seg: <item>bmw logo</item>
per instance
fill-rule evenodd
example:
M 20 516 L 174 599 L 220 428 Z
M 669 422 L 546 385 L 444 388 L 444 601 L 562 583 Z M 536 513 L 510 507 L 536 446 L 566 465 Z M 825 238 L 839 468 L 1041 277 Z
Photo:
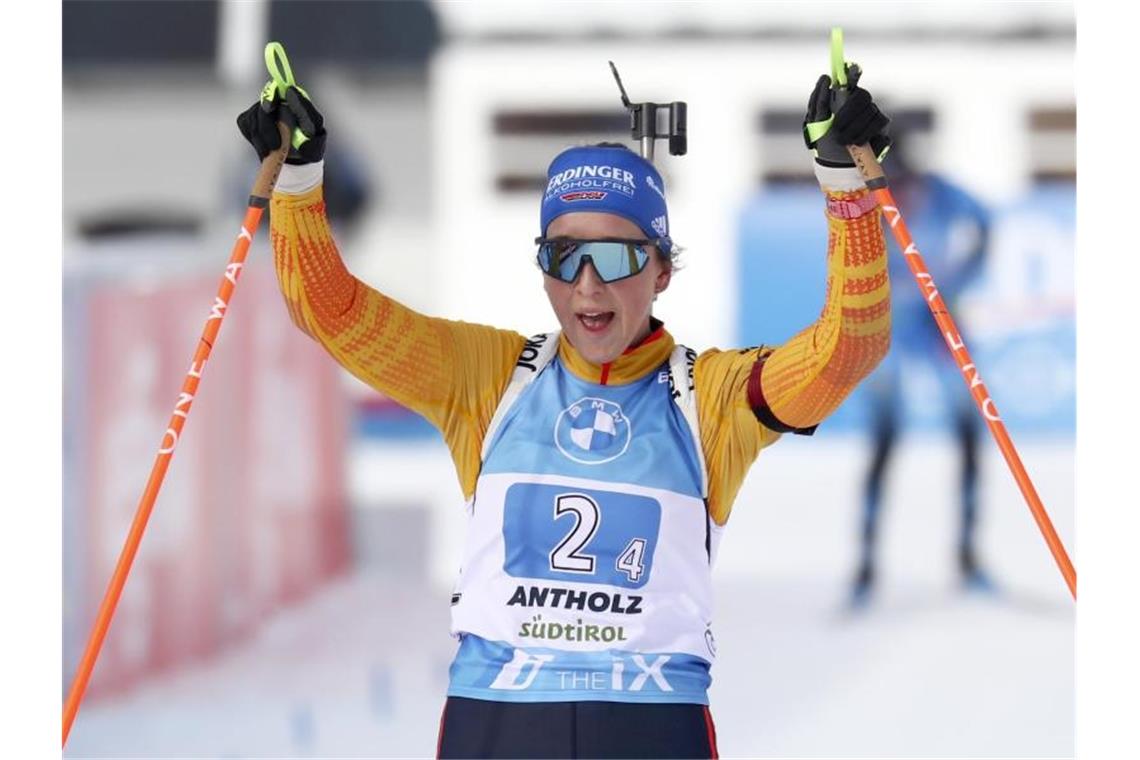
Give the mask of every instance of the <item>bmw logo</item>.
M 593 397 L 585 397 L 573 403 L 559 414 L 555 427 L 555 442 L 558 448 L 567 458 L 582 464 L 593 465 L 609 462 L 621 456 L 628 448 L 631 438 L 631 424 L 619 405 L 613 402 Z

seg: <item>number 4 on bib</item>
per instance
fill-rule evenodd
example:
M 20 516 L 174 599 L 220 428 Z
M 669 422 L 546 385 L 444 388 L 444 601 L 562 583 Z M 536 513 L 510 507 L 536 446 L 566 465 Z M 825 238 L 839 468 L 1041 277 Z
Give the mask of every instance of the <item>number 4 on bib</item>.
M 643 560 L 647 542 L 642 538 L 633 538 L 626 547 L 616 561 L 616 568 L 620 571 L 625 573 L 632 582 L 637 582 L 644 571 Z

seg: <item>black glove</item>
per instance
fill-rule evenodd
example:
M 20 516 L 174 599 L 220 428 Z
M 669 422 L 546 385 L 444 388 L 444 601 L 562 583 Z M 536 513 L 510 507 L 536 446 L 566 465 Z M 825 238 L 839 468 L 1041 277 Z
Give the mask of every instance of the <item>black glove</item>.
M 283 121 L 291 128 L 299 128 L 306 139 L 298 146 L 296 134 L 285 163 L 297 165 L 319 162 L 323 157 L 327 135 L 322 116 L 301 88 L 294 86 L 288 88 L 283 101 L 270 82 L 263 91 L 261 99 L 237 117 L 237 126 L 244 137 L 254 148 L 260 161 L 280 146 L 281 140 L 277 125 L 277 121 Z
M 889 120 L 874 103 L 870 92 L 856 86 L 862 70 L 855 64 L 847 64 L 847 86 L 832 90 L 830 77 L 824 74 L 819 78 L 809 100 L 803 131 L 806 146 L 815 152 L 817 161 L 826 166 L 854 166 L 854 162 L 845 146 L 869 144 L 880 160 L 889 149 L 890 139 L 886 131 Z

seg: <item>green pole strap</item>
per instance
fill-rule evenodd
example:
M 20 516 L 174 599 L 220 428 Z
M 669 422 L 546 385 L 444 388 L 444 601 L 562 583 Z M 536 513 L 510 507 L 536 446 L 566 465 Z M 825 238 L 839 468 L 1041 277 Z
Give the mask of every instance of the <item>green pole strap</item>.
M 813 143 L 823 137 L 830 128 L 833 122 L 834 116 L 829 116 L 826 120 L 807 123 L 805 127 L 809 141 Z
M 841 27 L 833 27 L 831 31 L 831 75 L 833 86 L 838 87 L 845 87 L 847 83 L 846 67 L 844 58 L 843 47 L 843 33 Z
M 278 97 L 284 101 L 289 87 L 295 87 L 307 98 L 308 94 L 296 84 L 283 44 L 272 40 L 265 46 L 264 55 L 266 66 L 271 77 L 271 82 L 267 83 L 262 93 L 262 99 L 272 99 L 274 88 Z M 294 127 L 292 131 L 292 138 L 291 143 L 294 148 L 298 148 L 310 139 L 298 127 Z
M 278 95 L 284 99 L 288 87 L 296 84 L 283 46 L 279 42 L 273 41 L 266 45 L 264 52 L 266 66 L 277 88 Z

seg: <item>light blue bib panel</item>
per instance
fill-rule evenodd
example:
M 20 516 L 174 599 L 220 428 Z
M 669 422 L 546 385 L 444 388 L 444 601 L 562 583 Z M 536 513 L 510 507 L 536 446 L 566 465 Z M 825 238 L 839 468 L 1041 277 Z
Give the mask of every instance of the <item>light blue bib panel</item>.
M 556 356 L 557 333 L 530 339 L 485 440 L 482 469 L 471 504 L 463 567 L 453 596 L 452 632 L 461 642 L 450 672 L 449 695 L 501 701 L 604 701 L 706 703 L 713 658 L 711 566 L 716 536 L 705 505 L 706 477 L 698 439 L 692 384 L 693 352 L 678 346 L 669 362 L 632 384 L 617 386 L 590 384 L 568 372 Z

